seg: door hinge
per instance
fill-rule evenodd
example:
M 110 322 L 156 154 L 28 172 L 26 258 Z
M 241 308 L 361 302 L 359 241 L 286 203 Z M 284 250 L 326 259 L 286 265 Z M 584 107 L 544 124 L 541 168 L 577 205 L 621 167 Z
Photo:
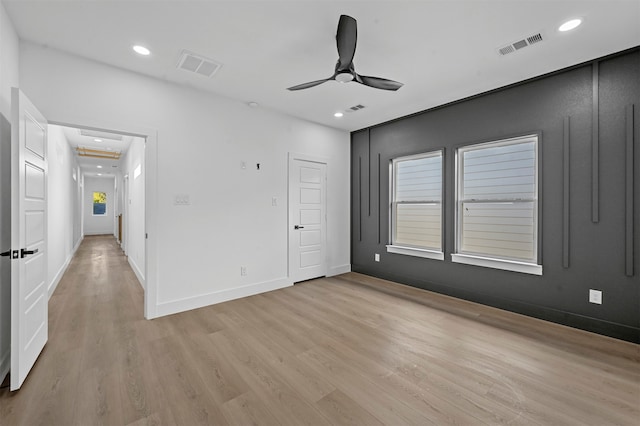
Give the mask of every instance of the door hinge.
M 148 233 L 145 233 L 145 239 L 148 239 Z

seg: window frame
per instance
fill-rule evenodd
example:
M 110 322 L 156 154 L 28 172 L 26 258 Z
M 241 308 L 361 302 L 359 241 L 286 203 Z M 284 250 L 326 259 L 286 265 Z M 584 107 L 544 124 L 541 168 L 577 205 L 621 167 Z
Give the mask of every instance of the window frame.
M 541 230 L 540 191 L 541 171 L 540 162 L 541 133 L 529 133 L 523 135 L 471 144 L 459 147 L 455 150 L 455 187 L 454 192 L 455 196 L 454 207 L 455 213 L 454 228 L 455 252 L 450 255 L 453 262 L 536 275 L 542 275 L 540 228 Z M 526 260 L 479 253 L 462 251 L 462 224 L 463 216 L 461 212 L 462 203 L 533 203 L 533 215 L 534 259 Z M 463 187 L 464 153 L 490 147 L 507 146 L 534 142 L 534 168 L 535 172 L 534 187 L 534 199 L 508 198 L 496 200 L 477 199 L 465 200 L 462 195 Z
M 108 214 L 108 203 L 107 192 L 101 191 L 92 191 L 92 216 L 100 217 L 109 215 Z M 105 203 L 95 203 L 95 193 L 104 194 L 105 198 Z M 105 207 L 104 213 L 100 213 L 96 214 L 95 211 L 95 205 L 98 204 L 104 204 L 104 209 Z
M 386 245 L 387 252 L 437 260 L 444 260 L 444 227 L 445 219 L 444 215 L 445 193 L 445 148 L 440 148 L 420 153 L 393 158 L 389 162 L 389 226 L 388 245 Z M 418 204 L 431 203 L 440 204 L 440 249 L 404 244 L 395 244 L 394 240 L 397 227 L 396 218 L 397 204 Z M 396 202 L 397 164 L 401 162 L 440 156 L 441 166 L 441 176 L 440 201 L 427 200 L 414 202 Z

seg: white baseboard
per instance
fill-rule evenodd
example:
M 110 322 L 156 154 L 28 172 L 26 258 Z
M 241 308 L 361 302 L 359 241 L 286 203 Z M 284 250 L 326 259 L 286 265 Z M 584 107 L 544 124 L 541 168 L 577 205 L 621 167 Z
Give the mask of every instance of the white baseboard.
M 203 307 L 232 300 L 250 296 L 287 287 L 294 285 L 289 278 L 286 277 L 269 281 L 219 291 L 168 302 L 158 303 L 155 317 L 159 317 L 173 314 Z
M 145 280 L 144 275 L 139 267 L 131 257 L 127 257 L 129 265 L 130 265 L 139 282 L 143 289 L 145 289 Z
M 325 276 L 329 277 L 351 272 L 351 264 L 344 264 L 346 265 L 342 265 L 328 268 L 327 275 Z
M 48 298 L 51 298 L 68 267 L 77 250 L 82 242 L 82 238 L 81 237 L 73 248 L 71 252 L 67 257 L 65 261 L 52 280 L 48 287 Z
M 7 349 L 0 359 L 0 383 L 2 383 L 9 372 L 10 370 L 10 347 L 7 348 Z

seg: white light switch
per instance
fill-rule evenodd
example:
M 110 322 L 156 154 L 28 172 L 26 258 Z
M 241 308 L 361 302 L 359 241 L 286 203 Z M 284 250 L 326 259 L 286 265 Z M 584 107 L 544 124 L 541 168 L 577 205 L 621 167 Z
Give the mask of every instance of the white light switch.
M 174 201 L 174 205 L 181 206 L 190 205 L 190 198 L 188 194 L 179 194 L 175 196 Z
M 376 262 L 380 262 L 380 255 L 377 253 L 374 254 L 374 259 Z

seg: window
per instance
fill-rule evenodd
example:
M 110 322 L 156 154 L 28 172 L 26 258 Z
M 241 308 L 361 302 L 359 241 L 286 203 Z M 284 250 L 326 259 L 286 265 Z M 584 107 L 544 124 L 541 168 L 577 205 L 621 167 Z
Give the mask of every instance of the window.
M 386 247 L 389 252 L 443 260 L 442 241 L 442 150 L 433 152 L 394 159 L 391 164 L 391 210 L 390 214 L 391 244 Z
M 107 215 L 107 194 L 103 192 L 93 192 L 93 215 L 98 216 Z
M 540 275 L 543 269 L 538 263 L 538 192 L 537 155 L 538 135 L 532 135 L 511 139 L 474 145 L 458 149 L 457 158 L 457 253 L 452 255 L 452 261 Z

